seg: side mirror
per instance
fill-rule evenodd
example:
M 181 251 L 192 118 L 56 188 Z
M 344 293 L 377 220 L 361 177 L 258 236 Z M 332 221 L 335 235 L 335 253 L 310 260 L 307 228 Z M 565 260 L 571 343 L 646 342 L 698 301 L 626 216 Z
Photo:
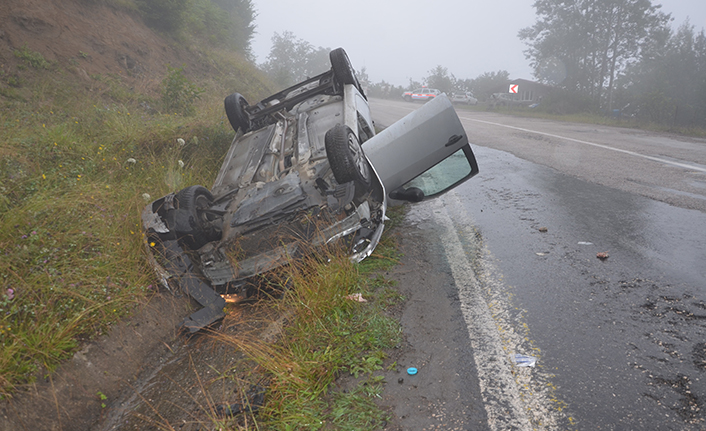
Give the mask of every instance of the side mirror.
M 405 201 L 412 202 L 420 202 L 424 200 L 425 194 L 420 188 L 416 187 L 410 187 L 406 189 L 402 188 L 393 191 L 388 195 L 392 199 Z

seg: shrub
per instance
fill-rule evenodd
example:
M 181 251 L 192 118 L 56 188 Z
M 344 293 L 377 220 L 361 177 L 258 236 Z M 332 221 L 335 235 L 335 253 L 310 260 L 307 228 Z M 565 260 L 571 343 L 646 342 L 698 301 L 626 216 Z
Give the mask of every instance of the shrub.
M 193 83 L 185 76 L 183 67 L 175 68 L 168 66 L 168 73 L 166 77 L 162 82 L 162 100 L 163 108 L 169 112 L 179 113 L 185 115 L 193 115 L 195 112 L 194 103 L 204 91 Z
M 41 53 L 33 51 L 29 49 L 26 42 L 21 49 L 14 51 L 14 56 L 24 61 L 31 67 L 37 69 L 47 69 L 50 67 L 51 63 L 46 60 Z
M 188 6 L 188 0 L 138 0 L 138 6 L 147 24 L 153 28 L 170 33 L 176 33 L 183 23 Z
M 542 99 L 540 106 L 543 111 L 553 114 L 557 114 L 561 115 L 583 113 L 591 111 L 593 106 L 591 99 L 576 92 L 572 92 L 564 90 L 555 89 Z

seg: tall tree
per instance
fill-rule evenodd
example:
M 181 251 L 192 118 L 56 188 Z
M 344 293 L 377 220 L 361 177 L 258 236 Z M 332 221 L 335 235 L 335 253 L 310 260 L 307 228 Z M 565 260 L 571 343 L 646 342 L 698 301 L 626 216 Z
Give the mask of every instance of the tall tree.
M 588 95 L 597 103 L 611 108 L 616 77 L 628 66 L 639 59 L 642 50 L 646 49 L 654 38 L 663 33 L 671 17 L 659 11 L 660 5 L 653 5 L 651 0 L 536 0 L 534 4 L 538 19 L 533 26 L 520 30 L 519 36 L 529 46 L 525 52 L 539 80 L 550 83 L 560 77 L 562 87 Z
M 251 47 L 251 43 L 255 33 L 255 26 L 254 22 L 257 15 L 252 0 L 211 0 L 229 14 L 230 24 L 229 29 L 231 34 L 231 38 L 235 43 L 238 48 L 252 59 Z
M 448 69 L 438 64 L 434 69 L 428 71 L 429 75 L 424 79 L 428 87 L 435 88 L 441 91 L 449 94 L 454 91 L 456 80 L 453 74 L 449 74 Z
M 678 30 L 665 39 L 656 43 L 651 50 L 646 52 L 639 62 L 629 67 L 624 75 L 620 77 L 618 82 L 622 88 L 619 101 L 623 106 L 630 103 L 631 110 L 639 117 L 650 121 L 687 126 L 706 126 L 706 35 L 703 30 L 697 34 L 688 19 Z
M 500 70 L 496 72 L 486 72 L 472 79 L 460 80 L 457 85 L 458 88 L 462 90 L 470 90 L 478 100 L 485 100 L 489 99 L 493 92 L 498 92 L 500 88 L 507 90 L 510 81 L 509 76 L 509 72 L 504 70 Z
M 295 36 L 291 31 L 285 31 L 281 34 L 275 33 L 272 38 L 272 47 L 265 63 L 260 66 L 280 87 L 288 87 L 309 77 L 315 76 L 330 69 L 329 53 L 332 49 L 321 47 L 316 48 L 308 42 Z
M 287 87 L 303 79 L 307 72 L 306 64 L 307 58 L 313 51 L 312 45 L 308 42 L 298 38 L 291 31 L 284 31 L 281 35 L 275 32 L 272 39 L 272 46 L 266 62 L 261 66 L 264 70 L 273 80 L 277 84 L 283 87 Z

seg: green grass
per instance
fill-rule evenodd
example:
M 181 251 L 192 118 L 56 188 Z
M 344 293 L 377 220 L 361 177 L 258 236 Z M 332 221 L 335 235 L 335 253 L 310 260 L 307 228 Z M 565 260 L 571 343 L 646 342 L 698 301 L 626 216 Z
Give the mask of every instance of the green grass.
M 93 75 L 90 93 L 59 68 L 34 68 L 19 76 L 16 86 L 0 86 L 0 250 L 0 398 L 11 397 L 16 389 L 53 370 L 75 352 L 82 343 L 104 334 L 157 291 L 156 279 L 145 258 L 139 215 L 147 201 L 192 184 L 211 184 L 234 134 L 222 110 L 223 96 L 237 89 L 254 101 L 270 93 L 270 87 L 251 64 L 225 58 L 214 51 L 206 54 L 223 76 L 194 83 L 203 92 L 193 101 L 193 116 L 184 115 L 165 109 L 158 94 L 142 90 L 117 75 Z M 390 209 L 386 232 L 374 254 L 361 264 L 352 264 L 345 255 L 335 251 L 325 258 L 310 258 L 284 268 L 278 283 L 294 286 L 266 305 L 287 318 L 281 337 L 271 344 L 241 334 L 237 337 L 215 334 L 218 341 L 237 346 L 259 365 L 257 372 L 269 382 L 266 403 L 258 415 L 246 421 L 246 429 L 332 429 L 369 430 L 381 428 L 386 415 L 373 401 L 380 396 L 384 383 L 378 374 L 385 359 L 384 350 L 400 343 L 400 325 L 384 311 L 403 299 L 380 273 L 400 260 L 392 228 L 401 222 L 404 213 Z M 243 429 L 235 420 L 213 417 L 211 425 L 229 429 Z M 348 375 L 356 381 L 352 390 L 344 391 L 335 384 L 337 378 Z M 359 293 L 369 302 L 359 303 L 346 297 Z M 163 429 L 173 428 L 165 421 Z
M 384 350 L 396 346 L 401 340 L 400 324 L 384 312 L 387 307 L 400 299 L 390 294 L 387 287 L 362 274 L 359 265 L 351 263 L 346 255 L 334 252 L 323 257 L 316 256 L 293 263 L 277 274 L 281 284 L 292 286 L 285 290 L 281 299 L 271 303 L 280 310 L 277 314 L 289 316 L 280 338 L 276 343 L 265 343 L 238 331 L 235 335 L 222 332 L 213 335 L 221 342 L 237 346 L 260 366 L 269 383 L 265 406 L 260 411 L 257 422 L 260 429 L 279 429 L 296 430 L 333 429 L 367 430 L 380 429 L 388 415 L 373 403 L 381 394 L 384 381 L 374 373 L 381 370 L 386 357 Z M 360 380 L 352 391 L 342 391 L 333 384 L 338 377 L 347 374 Z M 358 302 L 350 299 L 348 295 L 360 293 L 368 302 Z
M 555 121 L 591 124 L 646 130 L 655 132 L 670 133 L 694 137 L 706 137 L 706 129 L 702 127 L 684 127 L 638 120 L 630 117 L 624 117 L 618 118 L 589 112 L 563 115 L 552 114 L 539 109 L 504 107 L 497 107 L 491 111 L 505 114 L 531 118 L 539 118 Z M 480 104 L 476 106 L 459 105 L 455 107 L 457 111 L 463 112 L 463 110 L 476 111 L 490 111 L 487 105 Z
M 94 77 L 94 92 L 88 92 L 74 84 L 59 71 L 44 71 L 28 75 L 15 97 L 0 99 L 0 249 L 0 345 L 0 396 L 8 396 L 16 386 L 30 382 L 41 369 L 53 370 L 61 361 L 71 356 L 80 342 L 102 334 L 155 291 L 155 279 L 143 256 L 140 213 L 147 200 L 193 184 L 210 185 L 233 135 L 222 111 L 222 96 L 230 91 L 214 80 L 203 83 L 212 91 L 195 102 L 194 116 L 185 116 L 153 109 L 160 106 L 158 97 L 137 93 L 118 77 Z
M 36 52 L 30 50 L 26 44 L 24 44 L 21 49 L 14 50 L 14 56 L 23 61 L 23 63 L 35 69 L 48 69 L 51 67 L 51 63 L 46 60 L 41 53 Z

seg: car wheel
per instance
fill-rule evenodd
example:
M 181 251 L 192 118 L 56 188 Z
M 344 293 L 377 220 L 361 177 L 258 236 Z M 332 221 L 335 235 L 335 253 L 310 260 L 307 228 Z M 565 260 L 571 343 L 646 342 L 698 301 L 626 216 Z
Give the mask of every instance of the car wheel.
M 328 160 L 336 180 L 340 185 L 355 180 L 356 186 L 366 191 L 371 187 L 372 181 L 371 171 L 358 139 L 354 133 L 349 127 L 339 124 L 326 132 L 325 139 L 325 146 Z
M 183 240 L 192 248 L 197 249 L 209 242 L 219 238 L 219 234 L 211 227 L 210 223 L 212 220 L 210 215 L 204 211 L 213 203 L 213 196 L 204 186 L 194 185 L 181 190 L 175 195 L 175 207 L 183 212 L 188 218 L 188 228 L 186 223 L 180 223 L 179 238 Z
M 354 69 L 344 49 L 342 48 L 338 48 L 331 51 L 329 55 L 334 75 L 334 76 L 339 83 L 343 85 L 347 84 L 351 84 L 355 86 L 361 94 L 364 94 Z
M 247 133 L 250 129 L 250 120 L 245 108 L 249 105 L 245 98 L 239 93 L 233 93 L 225 98 L 224 102 L 226 114 L 231 125 L 234 130 L 242 129 L 243 133 Z
M 412 102 L 412 100 L 411 96 L 406 96 L 405 95 L 404 100 L 408 102 Z

